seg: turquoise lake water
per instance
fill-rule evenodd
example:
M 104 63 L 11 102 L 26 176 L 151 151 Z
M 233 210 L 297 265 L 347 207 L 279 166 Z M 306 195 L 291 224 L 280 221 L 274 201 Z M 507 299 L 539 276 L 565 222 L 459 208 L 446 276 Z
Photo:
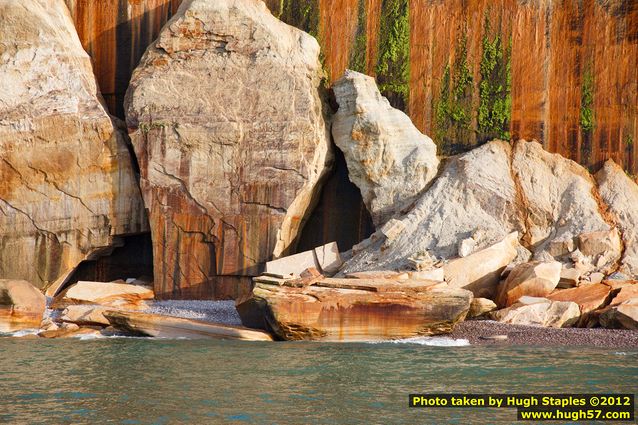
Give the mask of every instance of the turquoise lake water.
M 35 340 L 0 337 L 0 423 L 23 424 L 334 424 L 516 424 L 516 411 L 508 409 L 408 409 L 408 394 L 416 392 L 501 393 L 579 392 L 583 393 L 638 392 L 638 350 L 573 348 L 489 347 L 436 347 L 413 344 L 254 343 L 250 342 L 131 339 L 67 340 Z

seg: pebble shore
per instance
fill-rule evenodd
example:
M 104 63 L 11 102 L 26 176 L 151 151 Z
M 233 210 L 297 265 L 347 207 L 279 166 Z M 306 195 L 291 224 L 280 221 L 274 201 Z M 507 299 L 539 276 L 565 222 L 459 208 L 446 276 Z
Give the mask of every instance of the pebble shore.
M 591 329 L 579 328 L 550 328 L 505 324 L 488 320 L 469 320 L 458 323 L 453 332 L 446 336 L 456 339 L 466 339 L 473 345 L 522 345 L 545 346 L 582 346 L 612 348 L 638 348 L 638 331 L 595 328 Z M 499 335 L 507 335 L 507 339 L 502 339 Z

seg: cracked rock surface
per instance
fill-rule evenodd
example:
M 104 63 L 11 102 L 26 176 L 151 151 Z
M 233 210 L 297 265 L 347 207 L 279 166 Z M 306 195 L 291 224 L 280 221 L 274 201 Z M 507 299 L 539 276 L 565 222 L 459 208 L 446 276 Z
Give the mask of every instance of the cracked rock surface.
M 501 141 L 493 141 L 462 155 L 449 159 L 440 174 L 410 212 L 396 220 L 395 227 L 401 230 L 389 236 L 380 231 L 364 242 L 342 269 L 342 273 L 370 270 L 397 270 L 410 268 L 407 259 L 421 252 L 427 252 L 437 258 L 449 259 L 457 256 L 457 242 L 481 233 L 476 249 L 480 249 L 504 238 L 509 232 L 518 231 L 521 243 L 538 261 L 587 262 L 590 271 L 596 270 L 607 274 L 619 270 L 631 276 L 636 276 L 638 244 L 634 229 L 638 220 L 634 212 L 638 196 L 638 186 L 618 167 L 609 162 L 597 176 L 598 182 L 581 166 L 559 155 L 546 152 L 539 143 L 521 140 L 511 145 Z
M 127 123 L 140 165 L 143 197 L 148 209 L 154 244 L 155 290 L 159 297 L 177 297 L 187 289 L 192 297 L 199 289 L 213 287 L 220 276 L 249 276 L 257 274 L 265 261 L 282 255 L 293 244 L 318 192 L 320 179 L 328 170 L 332 159 L 321 91 L 323 73 L 319 59 L 319 46 L 314 38 L 274 18 L 262 2 L 247 0 L 183 1 L 175 17 L 167 23 L 156 42 L 150 46 L 134 74 L 126 97 Z
M 27 280 L 42 289 L 74 268 L 82 261 L 117 244 L 116 236 L 144 231 L 147 227 L 142 201 L 124 136 L 107 113 L 100 99 L 89 56 L 83 49 L 64 1 L 26 0 L 22 1 L 0 0 L 0 277 Z

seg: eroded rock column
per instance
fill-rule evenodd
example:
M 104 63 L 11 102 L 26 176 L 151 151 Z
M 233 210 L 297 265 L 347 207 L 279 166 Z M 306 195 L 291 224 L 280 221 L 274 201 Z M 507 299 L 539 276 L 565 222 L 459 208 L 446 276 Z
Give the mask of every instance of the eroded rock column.
M 149 211 L 154 245 L 155 291 L 159 297 L 219 297 L 216 286 L 257 274 L 266 260 L 283 255 L 293 244 L 318 191 L 318 185 L 332 160 L 321 92 L 323 74 L 319 60 L 319 46 L 314 38 L 275 19 L 262 2 L 248 0 L 190 1 L 183 2 L 174 18 L 165 26 L 156 42 L 150 46 L 133 76 L 126 99 L 127 122 L 141 168 L 144 201 Z

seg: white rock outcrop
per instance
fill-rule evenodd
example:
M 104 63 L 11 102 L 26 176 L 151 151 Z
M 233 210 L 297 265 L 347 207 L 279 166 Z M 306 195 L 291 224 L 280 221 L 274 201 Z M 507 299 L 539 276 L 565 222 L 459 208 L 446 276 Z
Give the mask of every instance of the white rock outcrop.
M 615 217 L 622 236 L 624 250 L 619 271 L 630 276 L 638 277 L 638 186 L 635 181 L 628 177 L 621 167 L 609 159 L 595 176 L 598 183 L 600 196 L 608 206 L 610 211 Z
M 387 99 L 381 95 L 373 78 L 357 72 L 347 70 L 344 76 L 334 83 L 333 89 L 339 108 L 334 117 L 332 132 L 335 143 L 344 153 L 348 168 L 350 180 L 359 187 L 366 206 L 371 214 L 374 224 L 378 227 L 413 202 L 436 175 L 439 163 L 436 146 L 432 140 L 417 129 L 403 112 L 392 107 Z

